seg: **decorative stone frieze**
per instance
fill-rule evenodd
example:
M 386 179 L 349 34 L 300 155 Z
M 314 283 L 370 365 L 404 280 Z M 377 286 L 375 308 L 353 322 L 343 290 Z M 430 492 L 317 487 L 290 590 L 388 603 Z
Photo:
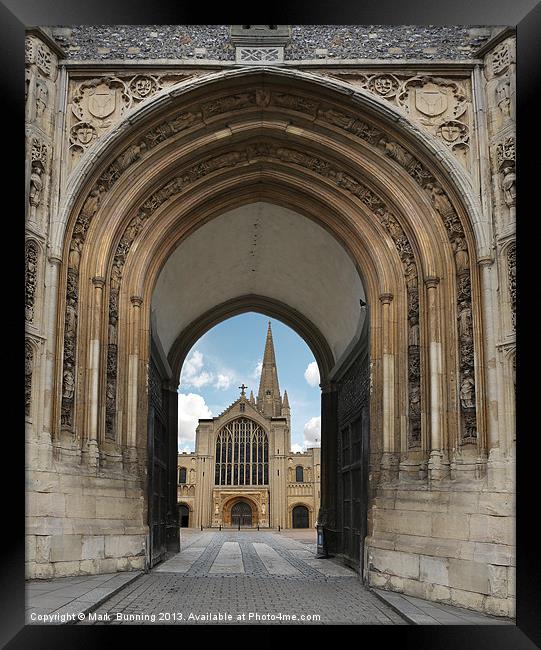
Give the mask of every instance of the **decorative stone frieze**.
M 25 318 L 27 323 L 33 323 L 35 312 L 35 304 L 37 288 L 39 250 L 37 243 L 31 240 L 26 243 L 25 260 Z
M 166 72 L 150 73 L 145 71 L 135 74 L 120 74 L 116 76 L 106 76 L 87 78 L 72 78 L 70 82 L 70 109 L 67 123 L 70 157 L 70 169 L 98 138 L 106 133 L 123 119 L 126 112 L 151 98 L 163 89 L 182 82 L 204 73 L 200 71 L 173 73 Z
M 25 342 L 25 415 L 30 416 L 31 412 L 32 390 L 32 380 L 34 361 L 34 348 L 27 338 Z
M 511 319 L 513 331 L 516 329 L 516 246 L 514 242 L 507 248 L 507 262 L 508 284 L 511 309 Z
M 472 161 L 470 157 L 470 134 L 472 130 L 472 115 L 471 86 L 469 78 L 445 78 L 426 75 L 405 75 L 399 72 L 387 73 L 368 73 L 318 70 L 318 72 L 347 82 L 364 89 L 400 108 L 415 122 L 441 141 L 460 161 L 467 169 L 471 169 Z

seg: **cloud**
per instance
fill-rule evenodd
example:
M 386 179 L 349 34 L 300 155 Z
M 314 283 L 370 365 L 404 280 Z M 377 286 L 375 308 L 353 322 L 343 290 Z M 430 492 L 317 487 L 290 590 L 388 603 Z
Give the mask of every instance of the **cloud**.
M 300 452 L 304 452 L 305 450 L 305 448 L 300 445 L 296 443 L 294 443 L 291 447 L 291 451 L 294 453 Z
M 310 386 L 315 387 L 319 385 L 320 381 L 320 376 L 318 367 L 316 361 L 310 363 L 307 367 L 305 371 L 304 376 L 307 382 Z
M 192 393 L 178 393 L 178 437 L 179 447 L 183 447 L 183 450 L 189 450 L 190 446 L 193 448 L 195 441 L 195 433 L 199 418 L 212 418 L 212 413 L 206 404 L 202 396 Z
M 305 424 L 303 433 L 304 435 L 304 442 L 306 447 L 316 447 L 320 446 L 321 434 L 321 417 L 318 416 L 310 418 Z
M 227 390 L 235 379 L 235 372 L 228 369 L 209 369 L 209 365 L 208 361 L 200 351 L 195 350 L 192 354 L 186 361 L 182 369 L 180 381 L 180 386 L 184 388 L 192 387 L 198 389 L 207 386 L 213 385 L 214 388 L 220 390 Z
M 260 359 L 257 363 L 252 373 L 252 378 L 259 380 L 261 375 L 262 369 L 262 359 Z
M 221 390 L 227 390 L 230 386 L 234 378 L 234 374 L 219 373 L 217 376 L 216 381 L 214 385 L 215 388 Z

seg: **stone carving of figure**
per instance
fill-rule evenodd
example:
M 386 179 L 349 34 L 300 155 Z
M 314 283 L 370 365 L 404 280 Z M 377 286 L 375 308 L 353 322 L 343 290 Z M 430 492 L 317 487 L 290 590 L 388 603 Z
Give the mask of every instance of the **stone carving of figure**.
M 91 191 L 84 204 L 81 210 L 80 218 L 84 219 L 86 218 L 91 219 L 97 211 L 101 200 L 99 188 L 95 187 Z
M 69 298 L 66 307 L 66 322 L 65 320 L 66 333 L 67 335 L 75 333 L 76 327 L 76 314 L 75 301 L 71 298 Z
M 122 272 L 122 261 L 117 257 L 114 261 L 111 271 L 111 278 L 110 285 L 112 291 L 117 291 L 120 289 L 120 285 Z
M 82 249 L 83 243 L 81 239 L 77 238 L 73 238 L 71 243 L 68 261 L 68 267 L 72 269 L 78 269 L 80 262 L 80 254 Z
M 116 341 L 117 329 L 116 331 L 117 320 L 116 316 L 112 315 L 110 317 L 108 331 L 108 335 L 109 343 L 116 343 Z
M 383 137 L 378 143 L 378 147 L 388 156 L 397 162 L 406 169 L 413 159 L 412 155 L 408 153 L 406 149 L 397 143 L 392 141 L 388 141 Z
M 294 468 L 290 467 L 288 469 L 288 480 L 289 482 L 293 482 L 293 469 Z
M 307 467 L 309 468 L 306 468 L 306 480 L 307 482 L 311 482 L 311 471 L 312 473 L 311 467 Z
M 261 511 L 264 516 L 265 513 L 265 504 L 264 502 L 261 506 Z
M 74 390 L 74 382 L 73 373 L 71 369 L 65 369 L 63 376 L 63 398 L 66 400 L 70 400 L 73 398 Z
M 214 513 L 217 515 L 219 514 L 219 505 L 217 501 L 215 503 Z
M 419 340 L 420 336 L 419 331 L 419 324 L 416 318 L 412 317 L 409 320 L 410 325 L 409 330 L 409 338 L 408 342 L 410 346 L 419 346 Z
M 434 207 L 441 215 L 445 215 L 454 211 L 448 199 L 443 190 L 439 185 L 435 185 L 429 182 L 425 187 L 429 194 Z
M 417 283 L 417 272 L 416 265 L 413 259 L 410 258 L 407 263 L 405 271 L 406 281 L 408 289 L 412 289 L 416 287 Z
M 469 257 L 467 249 L 466 240 L 458 236 L 453 242 L 453 246 L 455 253 L 455 257 L 457 272 L 465 271 L 469 269 Z
M 35 208 L 39 205 L 40 201 L 41 194 L 43 186 L 43 181 L 41 177 L 43 170 L 40 164 L 34 164 L 32 168 L 30 179 L 30 186 L 29 201 L 31 206 Z
M 514 213 L 515 204 L 516 200 L 516 177 L 515 173 L 513 169 L 508 169 L 504 174 L 502 182 L 502 187 L 504 194 L 504 199 L 507 206 L 509 207 L 512 214 Z
M 471 338 L 472 330 L 472 314 L 471 309 L 467 303 L 462 303 L 459 314 L 458 318 L 459 324 L 459 331 L 461 339 Z
M 144 153 L 147 148 L 146 144 L 144 141 L 138 144 L 132 144 L 125 150 L 120 154 L 116 160 L 116 165 L 119 171 L 123 171 L 127 168 L 134 162 Z
M 497 104 L 503 115 L 506 117 L 510 116 L 510 107 L 511 103 L 510 96 L 510 85 L 508 80 L 503 80 L 497 85 L 496 90 L 496 98 Z
M 462 406 L 467 409 L 475 407 L 475 387 L 473 379 L 467 374 L 463 379 L 461 384 L 460 393 L 460 398 Z
M 47 105 L 48 95 L 48 91 L 47 86 L 43 83 L 36 83 L 36 95 L 35 99 L 36 111 L 36 117 L 39 118 L 43 115 Z

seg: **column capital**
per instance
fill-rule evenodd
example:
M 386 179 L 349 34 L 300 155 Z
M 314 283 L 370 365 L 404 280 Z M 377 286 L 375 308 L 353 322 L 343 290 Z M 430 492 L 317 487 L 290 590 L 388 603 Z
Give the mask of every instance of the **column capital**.
M 99 288 L 103 288 L 105 284 L 105 279 L 100 276 L 96 276 L 92 278 L 92 281 L 93 285 Z
M 319 384 L 321 389 L 322 394 L 323 393 L 329 393 L 333 392 L 337 390 L 337 386 L 335 381 L 329 380 L 324 380 Z
M 130 300 L 133 305 L 139 307 L 141 306 L 143 302 L 143 298 L 140 296 L 134 295 L 130 297 Z
M 58 256 L 54 255 L 50 255 L 49 257 L 48 255 L 48 261 L 52 264 L 57 265 L 61 265 L 62 263 L 62 258 Z
M 440 278 L 435 276 L 431 276 L 426 278 L 425 279 L 425 284 L 427 288 L 434 288 L 439 284 L 440 280 Z
M 495 260 L 493 256 L 486 256 L 478 258 L 477 263 L 480 266 L 491 266 L 493 265 Z
M 382 293 L 379 297 L 380 301 L 384 304 L 390 304 L 393 299 L 393 294 L 389 293 Z

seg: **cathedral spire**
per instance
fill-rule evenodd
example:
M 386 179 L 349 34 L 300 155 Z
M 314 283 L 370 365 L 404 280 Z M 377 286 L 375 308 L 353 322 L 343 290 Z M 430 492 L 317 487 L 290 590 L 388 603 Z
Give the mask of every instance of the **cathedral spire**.
M 269 320 L 261 373 L 257 402 L 258 408 L 266 415 L 270 417 L 278 417 L 281 415 L 282 403 L 279 387 L 271 325 Z

